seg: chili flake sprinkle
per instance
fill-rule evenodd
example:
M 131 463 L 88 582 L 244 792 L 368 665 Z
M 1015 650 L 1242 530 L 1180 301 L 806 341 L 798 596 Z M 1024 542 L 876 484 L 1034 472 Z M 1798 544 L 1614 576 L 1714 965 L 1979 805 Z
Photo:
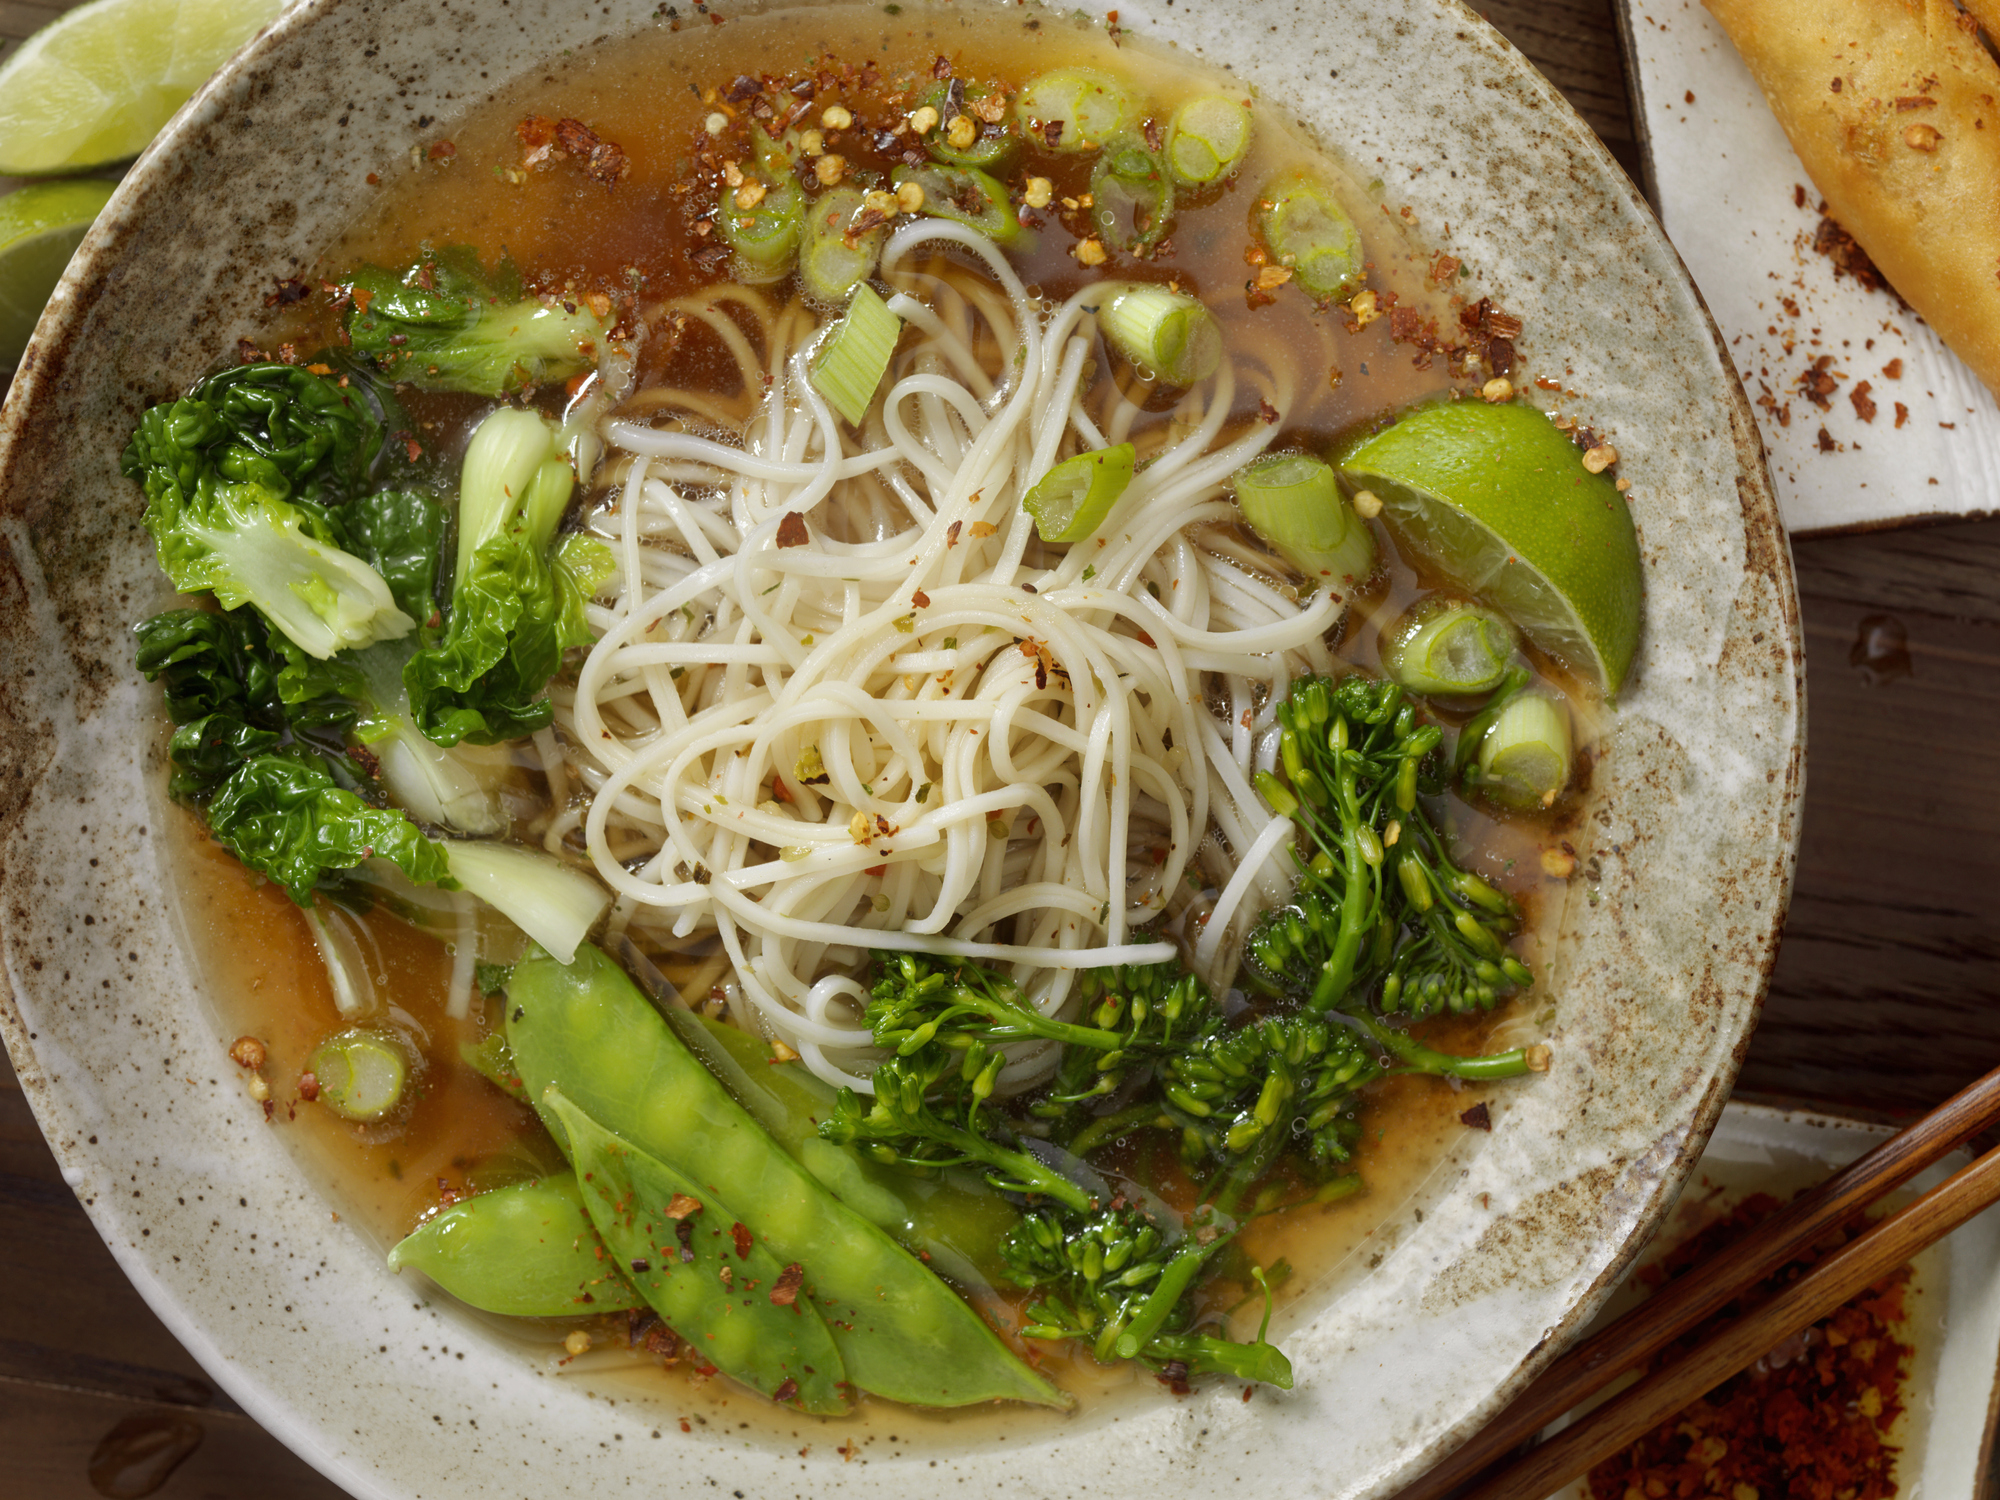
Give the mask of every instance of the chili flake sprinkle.
M 1589 1473 L 1593 1500 L 1670 1500 L 1709 1495 L 1767 1500 L 1893 1500 L 1897 1450 L 1884 1441 L 1904 1403 L 1901 1385 L 1913 1350 L 1891 1331 L 1905 1320 L 1904 1297 L 1911 1270 L 1905 1266 L 1878 1281 L 1829 1317 L 1790 1339 Z M 1642 1280 L 1655 1287 L 1715 1255 L 1781 1206 L 1770 1194 L 1757 1194 L 1671 1252 L 1660 1265 L 1642 1272 Z M 1761 1282 L 1753 1297 L 1761 1302 L 1797 1280 L 1812 1263 L 1861 1233 L 1858 1220 L 1830 1235 Z M 1716 1327 L 1713 1319 L 1656 1358 L 1656 1363 L 1689 1349 Z M 1716 1319 L 1735 1318 L 1744 1303 L 1724 1307 Z

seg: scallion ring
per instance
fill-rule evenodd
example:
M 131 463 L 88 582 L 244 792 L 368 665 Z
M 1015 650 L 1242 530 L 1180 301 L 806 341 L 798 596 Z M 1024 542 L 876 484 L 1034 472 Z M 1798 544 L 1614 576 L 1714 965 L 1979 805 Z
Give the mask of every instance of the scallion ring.
M 1262 538 L 1309 578 L 1358 586 L 1374 572 L 1376 547 L 1370 527 L 1346 504 L 1331 466 L 1305 453 L 1279 453 L 1261 458 L 1238 473 L 1233 484 L 1247 524 Z
M 1130 483 L 1134 473 L 1135 447 L 1129 442 L 1095 452 L 1077 455 L 1053 467 L 1022 499 L 1044 543 L 1073 543 L 1087 539 L 1099 527 Z

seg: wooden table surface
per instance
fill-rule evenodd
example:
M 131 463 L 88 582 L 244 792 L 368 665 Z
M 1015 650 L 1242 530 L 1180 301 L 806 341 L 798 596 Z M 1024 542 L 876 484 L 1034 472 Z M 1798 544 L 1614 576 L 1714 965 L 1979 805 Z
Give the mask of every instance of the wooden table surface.
M 1737 1088 L 1740 1095 L 1890 1116 L 1918 1112 L 2000 1062 L 2000 910 L 2000 655 L 2000 520 L 1803 541 L 1795 545 L 1809 667 L 1809 772 L 1797 885 L 1769 998 Z M 0 1390 L 0 1497 L 45 1500 L 144 1494 L 145 1465 L 197 1444 L 156 1492 L 164 1500 L 336 1500 L 341 1492 L 285 1450 L 218 1392 L 127 1283 L 59 1175 L 4 1058 L 0 1062 Z M 1554 81 L 1636 178 L 1638 162 L 1610 0 L 1508 0 L 1483 11 Z M 62 7 L 0 0 L 0 36 L 20 36 Z M 1885 618 L 1902 626 L 1908 659 L 1867 662 L 1867 640 Z

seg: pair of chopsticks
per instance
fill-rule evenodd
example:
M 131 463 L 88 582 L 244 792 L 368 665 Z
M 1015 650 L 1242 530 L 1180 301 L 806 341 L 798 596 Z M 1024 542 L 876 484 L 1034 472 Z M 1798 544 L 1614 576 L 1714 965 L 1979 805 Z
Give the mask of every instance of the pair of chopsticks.
M 2000 1122 L 1999 1068 L 1773 1215 L 1733 1246 L 1668 1283 L 1633 1311 L 1563 1355 L 1492 1421 L 1447 1458 L 1401 1491 L 1395 1500 L 1543 1500 L 1754 1361 L 1789 1336 L 1811 1325 L 2000 1199 L 2000 1146 L 1821 1260 L 1784 1291 L 1506 1465 L 1496 1468 L 1519 1445 L 1693 1328 L 1851 1216 L 1905 1183 L 1970 1137 Z

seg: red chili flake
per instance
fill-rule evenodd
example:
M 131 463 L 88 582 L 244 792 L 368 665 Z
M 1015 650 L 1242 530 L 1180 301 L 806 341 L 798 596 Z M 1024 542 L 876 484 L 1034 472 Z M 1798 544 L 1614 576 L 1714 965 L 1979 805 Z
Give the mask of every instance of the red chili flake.
M 556 123 L 553 129 L 554 143 L 571 156 L 588 157 L 600 138 L 584 123 L 573 118 L 563 118 Z
M 675 1234 L 680 1247 L 679 1256 L 683 1263 L 692 1263 L 696 1258 L 692 1246 L 694 1226 L 688 1219 L 681 1219 L 676 1225 Z
M 1741 1495 L 1748 1490 L 1762 1495 L 1881 1500 L 1896 1496 L 1896 1451 L 1885 1440 L 1903 1406 L 1902 1384 L 1913 1351 L 1893 1331 L 1905 1319 L 1904 1294 L 1911 1273 L 1906 1266 L 1887 1276 L 1813 1327 L 1777 1346 L 1758 1361 L 1591 1471 L 1588 1482 L 1595 1500 L 1624 1500 L 1624 1496 Z M 1688 1272 L 1738 1239 L 1780 1206 L 1776 1198 L 1760 1194 L 1744 1200 L 1726 1217 L 1693 1236 L 1640 1278 L 1653 1287 Z M 1730 1319 L 1796 1281 L 1809 1266 L 1864 1231 L 1865 1223 L 1857 1219 L 1816 1244 L 1657 1357 L 1654 1364 L 1676 1357 Z
M 1189 1368 L 1185 1362 L 1178 1360 L 1172 1360 L 1163 1365 L 1155 1378 L 1176 1395 L 1187 1395 L 1193 1390 L 1189 1380 Z
M 1894 380 L 1901 380 L 1903 373 L 1903 360 L 1899 356 L 1887 362 L 1882 368 L 1881 374 L 1886 378 Z
M 306 299 L 311 293 L 311 288 L 305 281 L 298 279 L 274 279 L 275 290 L 263 298 L 263 305 L 267 308 L 289 306 Z
M 1870 395 L 1871 385 L 1869 381 L 1863 380 L 1858 382 L 1850 394 L 1850 400 L 1859 419 L 1865 423 L 1872 423 L 1877 412 L 1877 405 Z
M 885 863 L 864 868 L 863 875 L 870 877 L 880 877 L 886 874 L 889 865 Z
M 1837 444 L 1823 424 L 1818 430 L 1817 439 L 1817 445 L 1820 452 L 1836 452 Z
M 810 539 L 806 522 L 802 514 L 796 511 L 789 511 L 780 519 L 776 535 L 776 544 L 780 549 L 807 545 Z
M 379 185 L 381 180 L 378 173 L 370 172 L 365 175 L 365 180 L 368 185 L 374 186 Z
M 780 803 L 789 804 L 794 800 L 781 777 L 774 777 L 771 786 L 771 799 Z
M 1492 1129 L 1489 1106 L 1484 1100 L 1460 1114 L 1461 1123 L 1469 1128 L 1487 1131 Z
M 1822 410 L 1829 410 L 1831 398 L 1837 391 L 1840 377 L 1831 371 L 1834 360 L 1833 355 L 1821 355 L 1800 374 L 1795 383 L 1810 402 Z
M 1851 275 L 1864 289 L 1870 291 L 1887 288 L 1887 282 L 1866 252 L 1838 223 L 1824 215 L 1825 207 L 1823 203 L 1820 207 L 1822 217 L 1816 229 L 1812 243 L 1813 250 L 1832 261 L 1836 282 L 1844 275 Z
M 456 148 L 454 143 L 447 139 L 435 142 L 429 149 L 428 154 L 429 159 L 434 162 L 448 161 L 456 156 Z
M 306 1102 L 315 1102 L 319 1096 L 320 1086 L 315 1074 L 311 1072 L 301 1074 L 298 1084 L 299 1098 Z
M 1840 93 L 1843 88 L 1843 79 L 1837 76 L 1830 81 L 1829 87 L 1831 92 Z
M 591 149 L 585 166 L 586 176 L 609 187 L 622 179 L 630 171 L 630 162 L 622 148 L 616 144 L 608 141 L 600 141 Z
M 794 1262 L 784 1268 L 769 1294 L 770 1303 L 780 1306 L 795 1305 L 804 1279 L 804 1271 L 801 1263 Z
M 351 294 L 354 307 L 357 313 L 365 316 L 373 299 L 373 291 L 356 285 L 352 290 Z
M 912 601 L 913 608 L 927 608 L 931 602 L 930 597 L 922 589 L 918 589 L 913 592 Z
M 1807 193 L 1803 184 L 1795 184 L 1793 194 L 1795 207 L 1802 209 L 1807 205 Z
M 799 1388 L 796 1379 L 788 1377 L 774 1390 L 772 1398 L 775 1402 L 782 1404 L 796 1399 L 799 1393 Z
M 422 450 L 418 442 L 413 438 L 405 438 L 406 453 L 409 461 L 414 463 L 422 456 Z
M 1051 149 L 1057 149 L 1064 133 L 1065 122 L 1059 119 L 1042 122 L 1041 131 L 1047 146 Z
M 1455 279 L 1462 263 L 1456 258 L 1440 251 L 1435 257 L 1430 267 L 1429 274 L 1434 285 L 1443 286 Z
M 237 349 L 239 363 L 247 364 L 264 362 L 268 356 L 247 338 L 238 338 Z
M 963 522 L 955 521 L 949 525 L 946 535 L 948 548 L 956 547 Z
M 740 1222 L 732 1224 L 731 1233 L 735 1249 L 740 1259 L 747 1259 L 753 1246 L 753 1239 L 751 1233 L 745 1225 Z
M 666 1217 L 676 1221 L 684 1221 L 692 1215 L 703 1211 L 703 1205 L 700 1200 L 689 1195 L 676 1193 L 672 1198 L 664 1211 Z
M 1258 408 L 1260 419 L 1268 425 L 1277 423 L 1280 418 L 1280 414 L 1277 410 L 1268 400 L 1260 398 Z
M 440 1206 L 449 1206 L 461 1200 L 467 1196 L 452 1185 L 448 1179 L 441 1177 L 436 1179 L 438 1185 Z
M 1138 641 L 1147 647 L 1157 649 L 1156 643 L 1149 633 L 1141 629 L 1135 631 L 1135 636 Z
M 1894 405 L 1895 413 L 1894 428 L 1901 429 L 1909 419 L 1909 408 L 1903 403 L 1897 401 Z

